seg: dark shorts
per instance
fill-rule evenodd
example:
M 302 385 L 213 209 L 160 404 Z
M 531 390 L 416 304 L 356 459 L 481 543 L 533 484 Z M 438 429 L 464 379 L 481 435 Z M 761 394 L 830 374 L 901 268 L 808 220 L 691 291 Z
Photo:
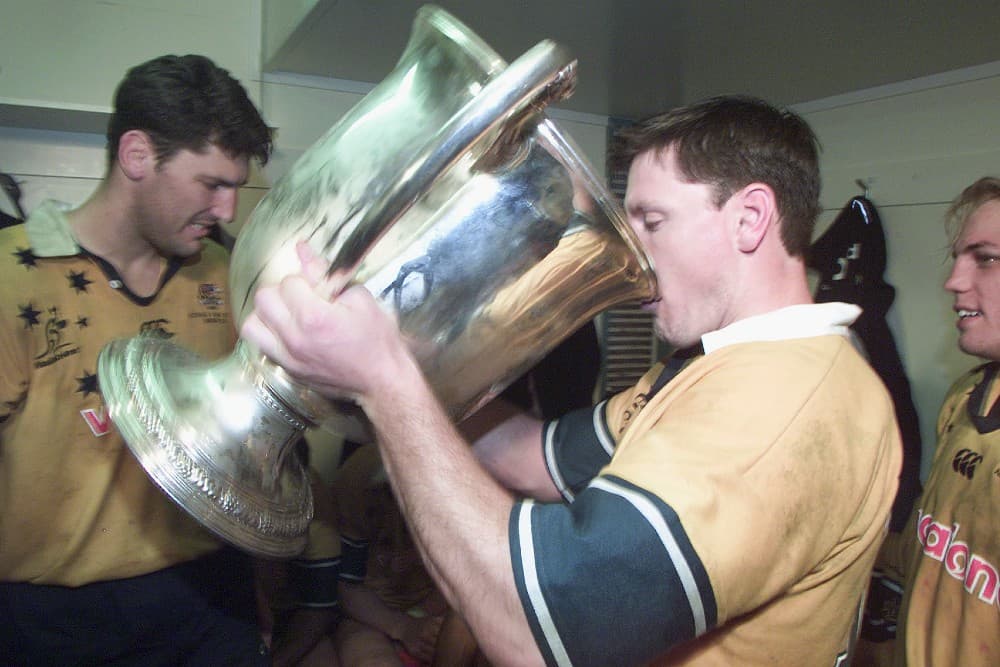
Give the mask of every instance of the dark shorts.
M 6 582 L 0 584 L 0 662 L 20 667 L 85 665 L 146 666 L 268 666 L 271 660 L 264 648 L 257 623 L 252 571 L 248 557 L 228 549 L 215 555 L 134 578 L 95 583 L 76 588 Z

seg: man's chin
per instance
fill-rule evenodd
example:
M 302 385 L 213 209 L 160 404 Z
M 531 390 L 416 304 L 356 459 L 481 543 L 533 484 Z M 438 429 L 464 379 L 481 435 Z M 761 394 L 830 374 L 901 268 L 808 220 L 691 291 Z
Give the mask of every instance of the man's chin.
M 203 241 L 199 240 L 191 243 L 177 246 L 171 249 L 172 251 L 171 256 L 181 259 L 187 259 L 198 255 L 203 250 Z
M 700 337 L 695 337 L 692 341 L 690 336 L 684 335 L 679 332 L 671 332 L 666 330 L 658 321 L 654 323 L 654 332 L 658 340 L 663 342 L 672 349 L 686 349 L 700 342 Z
M 967 334 L 959 335 L 958 346 L 963 353 L 991 361 L 1000 361 L 1000 340 L 994 341 L 985 341 L 977 340 Z

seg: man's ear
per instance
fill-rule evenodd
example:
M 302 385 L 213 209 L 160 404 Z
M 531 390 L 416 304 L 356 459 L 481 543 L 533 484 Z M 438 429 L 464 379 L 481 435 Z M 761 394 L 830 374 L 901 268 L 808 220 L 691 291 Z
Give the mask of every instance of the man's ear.
M 124 133 L 119 141 L 117 161 L 123 173 L 131 180 L 140 180 L 148 173 L 156 167 L 156 151 L 151 139 L 146 133 L 140 130 L 131 130 Z
M 776 199 L 773 191 L 768 185 L 761 183 L 751 183 L 737 192 L 735 202 L 738 206 L 739 220 L 736 232 L 737 236 L 737 247 L 741 252 L 748 253 L 754 252 L 761 244 L 770 228 L 777 225 L 777 208 Z

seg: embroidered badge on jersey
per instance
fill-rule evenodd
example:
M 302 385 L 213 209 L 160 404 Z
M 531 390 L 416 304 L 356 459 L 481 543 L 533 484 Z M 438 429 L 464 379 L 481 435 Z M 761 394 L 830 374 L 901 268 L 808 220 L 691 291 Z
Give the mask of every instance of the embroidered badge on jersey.
M 952 462 L 952 469 L 968 479 L 972 481 L 977 465 L 983 462 L 983 455 L 970 449 L 961 449 L 956 454 Z
M 172 338 L 176 335 L 166 327 L 170 324 L 169 319 L 161 318 L 145 321 L 140 326 L 139 335 L 155 335 L 167 339 Z
M 39 368 L 51 365 L 67 357 L 78 354 L 80 350 L 79 346 L 74 342 L 67 340 L 69 323 L 67 319 L 62 317 L 57 307 L 49 307 L 43 321 L 41 318 L 42 312 L 35 309 L 32 303 L 19 306 L 20 313 L 19 317 L 25 321 L 26 328 L 33 329 L 38 326 L 39 335 L 43 337 L 39 345 L 42 352 L 34 357 L 34 367 Z
M 225 302 L 224 298 L 225 296 L 224 291 L 217 285 L 213 283 L 201 283 L 198 288 L 198 292 L 199 302 L 204 306 L 212 308 L 221 308 Z
M 672 356 L 665 362 L 663 370 L 647 391 L 636 394 L 628 408 L 624 411 L 621 424 L 616 435 L 621 436 L 627 429 L 631 422 L 657 393 L 684 369 L 692 361 L 700 356 L 700 354 L 677 356 Z
M 198 287 L 198 303 L 208 310 L 190 312 L 189 317 L 193 320 L 200 320 L 207 324 L 223 324 L 229 322 L 229 313 L 225 306 L 225 290 L 215 283 L 200 283 Z

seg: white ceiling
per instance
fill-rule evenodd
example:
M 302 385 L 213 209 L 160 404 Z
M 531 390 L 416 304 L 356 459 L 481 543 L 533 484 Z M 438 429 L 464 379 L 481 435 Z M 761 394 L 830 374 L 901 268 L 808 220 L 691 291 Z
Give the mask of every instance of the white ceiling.
M 552 39 L 568 47 L 579 60 L 576 94 L 558 107 L 580 112 L 636 118 L 715 93 L 749 93 L 788 105 L 978 65 L 1000 61 L 1000 2 L 971 0 L 837 0 L 437 0 L 440 5 L 473 30 L 509 62 L 543 39 Z M 414 16 L 421 3 L 415 0 L 298 0 L 299 12 L 291 26 L 270 27 L 268 6 L 292 0 L 265 0 L 265 35 L 280 35 L 265 47 L 265 71 L 313 75 L 369 83 L 381 82 L 404 50 Z

